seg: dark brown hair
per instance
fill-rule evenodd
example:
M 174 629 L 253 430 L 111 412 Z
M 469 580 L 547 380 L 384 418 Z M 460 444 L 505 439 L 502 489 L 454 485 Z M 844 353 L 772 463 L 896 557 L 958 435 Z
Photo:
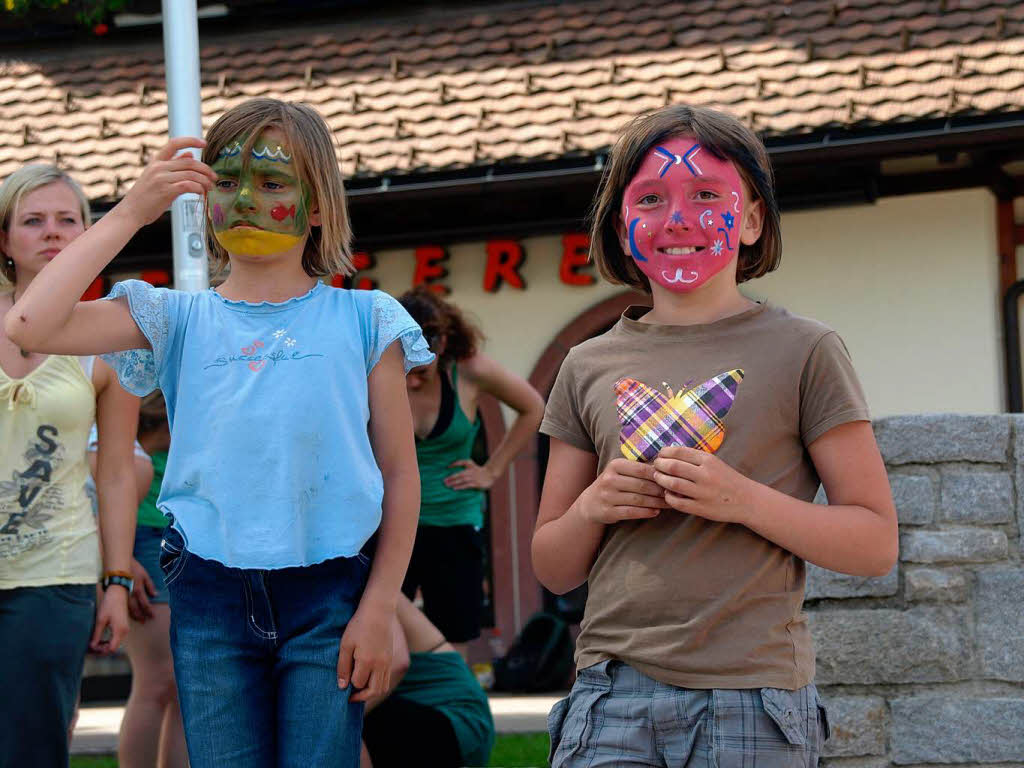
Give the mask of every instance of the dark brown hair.
M 226 146 L 245 135 L 242 158 L 250 158 L 251 148 L 265 129 L 274 128 L 281 131 L 292 154 L 297 177 L 310 187 L 312 194 L 310 209 L 319 208 L 321 225 L 311 227 L 302 258 L 302 267 L 308 275 L 315 277 L 337 274 L 348 275 L 353 271 L 351 247 L 351 230 L 342 177 L 336 156 L 331 132 L 324 120 L 313 108 L 303 104 L 286 102 L 269 98 L 259 98 L 247 101 L 225 112 L 208 131 L 202 157 L 204 163 L 212 165 Z M 227 253 L 214 236 L 209 215 L 206 226 L 208 248 L 213 258 L 214 272 L 220 272 L 228 263 Z
M 143 397 L 140 403 L 138 426 L 137 432 L 140 437 L 145 433 L 155 431 L 167 422 L 166 404 L 162 393 L 159 389 Z
M 732 162 L 746 185 L 750 201 L 761 200 L 765 209 L 761 237 L 752 245 L 741 244 L 737 264 L 737 283 L 766 275 L 778 267 L 781 257 L 781 227 L 772 171 L 766 148 L 754 133 L 731 115 L 703 107 L 672 105 L 636 118 L 626 128 L 613 148 L 590 215 L 591 255 L 603 276 L 611 282 L 650 292 L 650 282 L 630 257 L 623 252 L 618 229 L 623 194 L 651 148 L 671 136 L 680 135 L 692 136 L 702 147 L 720 159 Z
M 426 338 L 432 349 L 441 338 L 445 339 L 445 347 L 441 356 L 443 360 L 461 361 L 474 356 L 483 340 L 483 336 L 480 330 L 466 319 L 462 311 L 455 305 L 442 299 L 437 293 L 422 285 L 406 292 L 398 300 L 421 327 Z

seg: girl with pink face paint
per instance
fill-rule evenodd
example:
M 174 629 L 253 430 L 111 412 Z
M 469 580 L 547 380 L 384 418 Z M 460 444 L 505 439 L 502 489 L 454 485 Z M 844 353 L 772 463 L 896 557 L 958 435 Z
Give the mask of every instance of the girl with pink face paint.
M 592 255 L 607 280 L 649 294 L 651 306 L 630 306 L 611 330 L 570 350 L 549 397 L 541 432 L 551 437 L 547 472 L 532 545 L 534 570 L 547 589 L 561 594 L 587 582 L 588 596 L 576 653 L 578 674 L 571 697 L 556 704 L 548 718 L 553 768 L 597 765 L 816 765 L 828 732 L 827 716 L 813 683 L 815 653 L 802 609 L 806 560 L 834 571 L 873 577 L 889 572 L 897 556 L 897 516 L 861 389 L 845 346 L 832 329 L 741 293 L 738 284 L 773 271 L 780 261 L 780 226 L 767 151 L 755 135 L 735 119 L 712 110 L 674 105 L 635 120 L 616 143 L 594 207 L 591 235 Z M 820 483 L 830 504 L 812 504 Z
M 742 205 L 744 198 L 743 182 L 732 163 L 704 150 L 692 137 L 673 135 L 650 150 L 623 195 L 621 219 L 627 233 L 628 253 L 648 279 L 670 291 L 689 293 L 696 291 L 731 264 L 734 273 L 741 236 L 757 238 L 760 227 L 760 209 L 752 210 L 745 220 Z

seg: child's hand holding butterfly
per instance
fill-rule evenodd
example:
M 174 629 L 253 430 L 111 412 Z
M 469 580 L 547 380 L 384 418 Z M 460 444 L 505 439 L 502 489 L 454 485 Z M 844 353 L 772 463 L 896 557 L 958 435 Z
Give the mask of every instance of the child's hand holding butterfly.
M 664 492 L 668 505 L 679 511 L 720 522 L 745 524 L 751 515 L 751 490 L 755 483 L 711 453 L 684 446 L 671 446 L 661 450 L 652 464 L 654 470 L 653 479 Z
M 175 198 L 184 193 L 203 195 L 217 180 L 217 176 L 211 168 L 190 154 L 177 154 L 183 150 L 192 147 L 200 148 L 206 145 L 204 140 L 192 137 L 178 137 L 171 140 L 156 153 L 139 178 L 115 209 L 132 221 L 138 228 L 154 221 L 168 208 Z
M 581 516 L 589 522 L 603 524 L 615 523 L 623 520 L 653 518 L 663 509 L 671 508 L 664 496 L 664 491 L 654 480 L 655 471 L 651 465 L 619 458 L 611 461 L 592 484 L 580 495 L 578 508 Z

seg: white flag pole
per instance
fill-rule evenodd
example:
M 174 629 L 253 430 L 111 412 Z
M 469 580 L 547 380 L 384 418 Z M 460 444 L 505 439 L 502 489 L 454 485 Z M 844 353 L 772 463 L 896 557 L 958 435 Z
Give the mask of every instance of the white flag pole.
M 202 137 L 198 28 L 196 0 L 162 0 L 163 31 L 170 138 L 186 136 Z M 179 196 L 171 206 L 174 278 L 174 288 L 192 292 L 203 290 L 209 285 L 208 263 L 205 242 L 204 209 L 202 196 L 190 193 Z M 198 158 L 199 150 L 191 150 Z

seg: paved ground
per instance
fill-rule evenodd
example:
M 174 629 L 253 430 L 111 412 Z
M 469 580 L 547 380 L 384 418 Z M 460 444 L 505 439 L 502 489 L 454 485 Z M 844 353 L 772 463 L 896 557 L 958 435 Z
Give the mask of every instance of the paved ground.
M 503 733 L 543 732 L 546 728 L 546 716 L 551 707 L 563 695 L 559 694 L 529 696 L 528 695 L 490 695 L 491 707 L 497 731 Z M 116 754 L 118 733 L 123 712 L 123 706 L 86 706 L 81 711 L 72 742 L 72 754 Z

